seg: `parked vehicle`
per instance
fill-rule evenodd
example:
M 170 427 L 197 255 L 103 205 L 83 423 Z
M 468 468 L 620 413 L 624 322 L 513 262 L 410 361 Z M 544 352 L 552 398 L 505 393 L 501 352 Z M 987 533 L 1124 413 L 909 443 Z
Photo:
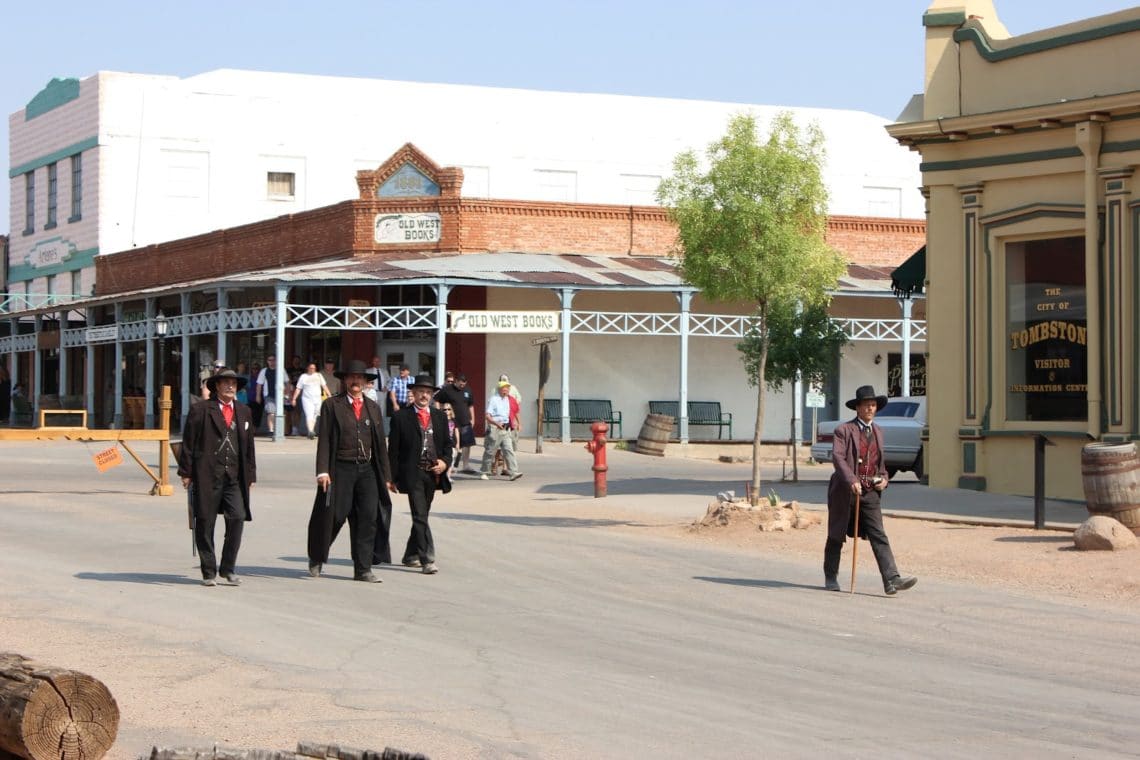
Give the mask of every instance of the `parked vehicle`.
M 889 476 L 893 477 L 898 471 L 913 471 L 920 480 L 924 475 L 924 466 L 921 433 L 927 422 L 926 396 L 891 398 L 883 409 L 876 414 L 874 421 L 884 433 L 885 463 Z M 811 448 L 811 457 L 820 462 L 832 462 L 833 433 L 840 421 L 822 421 L 817 424 L 816 441 Z

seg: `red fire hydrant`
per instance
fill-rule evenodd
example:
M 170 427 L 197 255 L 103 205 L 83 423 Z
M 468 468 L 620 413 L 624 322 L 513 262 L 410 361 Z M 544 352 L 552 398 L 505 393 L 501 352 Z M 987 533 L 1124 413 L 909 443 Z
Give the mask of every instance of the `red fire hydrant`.
M 608 430 L 608 424 L 598 421 L 591 424 L 591 430 L 593 434 L 593 439 L 585 444 L 586 450 L 594 454 L 594 464 L 592 468 L 594 472 L 594 494 L 595 498 L 605 497 L 607 493 L 606 474 L 608 467 L 606 462 L 605 435 Z

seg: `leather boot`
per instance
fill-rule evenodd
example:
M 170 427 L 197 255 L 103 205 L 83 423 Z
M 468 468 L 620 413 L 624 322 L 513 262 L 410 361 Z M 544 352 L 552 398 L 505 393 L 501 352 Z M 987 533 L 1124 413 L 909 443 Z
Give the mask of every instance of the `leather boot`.
M 825 588 L 830 591 L 839 591 L 840 587 L 837 578 L 841 556 L 843 542 L 828 538 L 825 545 L 824 562 Z

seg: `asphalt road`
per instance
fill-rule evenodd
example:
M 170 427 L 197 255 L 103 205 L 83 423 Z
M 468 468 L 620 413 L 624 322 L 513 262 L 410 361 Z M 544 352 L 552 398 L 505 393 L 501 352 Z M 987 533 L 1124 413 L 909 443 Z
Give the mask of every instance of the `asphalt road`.
M 870 576 L 855 595 L 822 592 L 819 565 L 658 537 L 638 526 L 692 520 L 712 493 L 744 483 L 748 466 L 616 454 L 610 499 L 594 501 L 580 444 L 522 457 L 527 476 L 515 483 L 463 480 L 432 512 L 441 573 L 430 577 L 401 568 L 380 568 L 384 584 L 352 583 L 346 535 L 337 542 L 325 578 L 307 579 L 304 533 L 311 493 L 311 446 L 299 440 L 260 446 L 261 478 L 239 562 L 242 588 L 202 588 L 192 559 L 183 498 L 146 497 L 146 482 L 132 463 L 98 475 L 83 444 L 0 444 L 0 601 L 7 649 L 90 672 L 107 683 L 124 708 L 115 757 L 135 757 L 153 744 L 206 746 L 238 740 L 285 750 L 306 739 L 420 751 L 434 758 L 955 757 L 1135 757 L 1140 743 L 1140 669 L 1137 665 L 1140 612 L 983 590 L 927 578 L 913 591 L 888 599 Z M 403 497 L 398 496 L 393 545 L 398 554 L 410 525 Z

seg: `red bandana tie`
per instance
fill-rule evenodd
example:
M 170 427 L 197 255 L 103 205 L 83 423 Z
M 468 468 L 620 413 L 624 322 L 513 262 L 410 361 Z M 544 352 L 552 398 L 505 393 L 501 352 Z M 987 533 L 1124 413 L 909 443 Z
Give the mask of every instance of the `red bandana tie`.
M 352 398 L 351 400 L 355 416 L 358 422 L 361 418 L 362 411 L 363 405 L 363 397 L 359 398 Z
M 226 427 L 228 428 L 232 427 L 234 415 L 233 404 L 222 404 L 221 409 Z

